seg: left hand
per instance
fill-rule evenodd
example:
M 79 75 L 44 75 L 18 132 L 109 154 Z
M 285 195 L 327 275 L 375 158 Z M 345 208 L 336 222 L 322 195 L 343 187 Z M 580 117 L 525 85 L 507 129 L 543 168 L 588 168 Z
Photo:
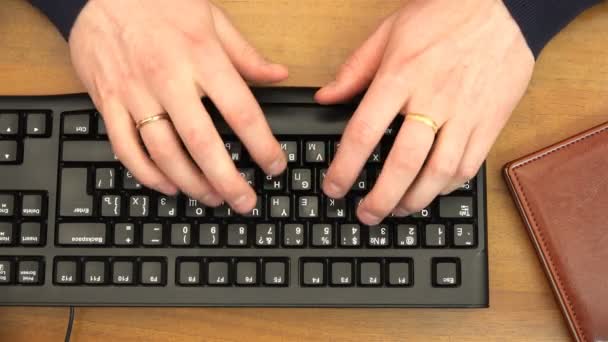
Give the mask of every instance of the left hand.
M 419 121 L 405 119 L 375 185 L 358 208 L 357 216 L 362 223 L 370 225 L 379 223 L 392 212 L 398 216 L 405 216 L 423 209 L 439 194 L 447 194 L 476 175 L 490 149 L 528 85 L 534 66 L 534 58 L 520 30 L 501 0 L 411 0 L 383 22 L 372 36 L 354 53 L 342 67 L 334 81 L 319 90 L 315 97 L 319 103 L 328 104 L 344 101 L 370 86 L 344 132 L 339 150 L 329 169 L 322 188 L 329 197 L 340 198 L 347 193 L 374 148 L 397 113 L 420 113 L 430 116 L 440 128 L 436 138 L 432 129 Z

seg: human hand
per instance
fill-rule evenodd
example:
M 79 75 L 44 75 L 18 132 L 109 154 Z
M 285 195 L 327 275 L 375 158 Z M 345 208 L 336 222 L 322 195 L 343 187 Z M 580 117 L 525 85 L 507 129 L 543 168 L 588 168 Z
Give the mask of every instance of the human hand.
M 287 69 L 280 65 L 269 63 L 250 46 L 219 9 L 206 0 L 120 0 L 90 0 L 79 16 L 72 30 L 69 42 L 73 64 L 79 76 L 105 121 L 112 147 L 119 160 L 146 186 L 167 194 L 175 194 L 179 189 L 208 205 L 215 206 L 225 201 L 236 211 L 242 213 L 252 210 L 256 201 L 255 192 L 239 174 L 201 101 L 201 96 L 209 96 L 255 160 L 266 173 L 274 175 L 281 173 L 286 165 L 285 157 L 271 131 L 260 108 L 241 75 L 247 80 L 258 83 L 275 82 L 287 78 Z M 158 121 L 144 126 L 137 132 L 134 122 L 165 112 L 169 114 L 170 120 Z M 140 134 L 150 157 L 145 153 L 137 135 Z
M 392 212 L 398 216 L 405 216 L 423 209 L 439 194 L 447 194 L 469 179 L 475 176 L 502 128 L 525 91 L 534 67 L 534 58 L 518 26 L 501 0 L 411 0 L 383 22 L 375 32 L 343 65 L 334 81 L 319 90 L 315 97 L 319 103 L 328 104 L 344 101 L 369 86 L 365 96 L 345 129 L 339 149 L 324 180 L 323 189 L 328 196 L 335 198 L 343 197 L 351 186 L 373 149 L 397 114 L 420 113 L 430 116 L 441 129 L 436 137 L 430 127 L 416 120 L 405 120 L 374 187 L 359 206 L 357 216 L 364 224 L 376 224 Z

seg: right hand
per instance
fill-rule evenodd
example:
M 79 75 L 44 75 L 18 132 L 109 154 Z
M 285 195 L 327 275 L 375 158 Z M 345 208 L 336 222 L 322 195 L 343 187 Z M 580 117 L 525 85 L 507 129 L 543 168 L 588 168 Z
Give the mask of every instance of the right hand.
M 172 196 L 179 190 L 209 206 L 216 206 L 225 200 L 236 212 L 245 213 L 255 206 L 256 194 L 241 176 L 228 154 L 221 139 L 201 101 L 201 96 L 209 96 L 257 164 L 269 175 L 280 174 L 285 169 L 286 160 L 265 119 L 262 111 L 241 75 L 249 81 L 260 83 L 278 82 L 288 77 L 285 66 L 268 63 L 235 29 L 221 10 L 206 0 L 120 0 L 90 0 L 80 14 L 72 30 L 69 43 L 73 65 L 104 119 L 113 150 L 119 159 L 143 185 Z M 141 128 L 139 133 L 135 128 L 135 122 L 165 112 L 169 114 L 170 120 L 156 121 Z M 138 136 L 142 138 L 150 157 L 145 153 Z

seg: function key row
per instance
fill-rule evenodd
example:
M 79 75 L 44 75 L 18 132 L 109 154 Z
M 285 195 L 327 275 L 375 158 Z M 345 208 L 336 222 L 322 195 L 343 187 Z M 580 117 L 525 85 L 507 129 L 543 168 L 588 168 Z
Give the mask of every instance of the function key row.
M 214 286 L 288 286 L 289 282 L 289 263 L 287 258 L 265 258 L 261 259 L 253 258 L 211 258 L 207 259 L 199 258 L 184 258 L 177 261 L 176 274 L 176 284 L 183 286 L 199 286 L 203 285 Z
M 322 223 L 261 223 L 257 224 L 235 223 L 228 224 L 216 223 L 173 223 L 169 224 L 157 223 L 117 223 L 111 226 L 104 223 L 58 223 L 56 234 L 56 244 L 62 246 L 75 246 L 162 247 L 166 246 L 181 247 L 225 247 L 242 248 L 246 247 L 271 248 L 281 247 L 290 248 L 299 248 L 309 246 L 319 248 L 329 248 L 337 246 L 343 248 L 387 248 L 391 247 L 404 248 L 413 248 L 421 246 L 428 248 L 442 248 L 446 247 L 471 248 L 477 245 L 477 235 L 475 225 L 469 223 L 447 226 L 443 224 L 382 224 L 374 226 L 364 226 L 354 223 L 337 225 Z
M 376 287 L 382 286 L 399 287 L 413 286 L 414 281 L 413 276 L 414 260 L 407 258 L 388 258 L 384 259 L 364 258 L 357 259 L 347 258 L 334 258 L 330 259 L 318 258 L 308 258 L 300 260 L 300 282 L 302 286 L 309 287 L 334 286 L 353 286 Z M 432 285 L 436 287 L 454 287 L 460 285 L 460 262 L 458 258 L 434 258 L 431 263 Z
M 20 284 L 21 285 L 41 285 L 44 281 L 44 260 L 40 257 L 8 257 L 0 256 L 0 285 Z
M 131 285 L 164 286 L 166 283 L 166 263 L 165 259 L 157 258 L 108 258 L 110 257 L 92 258 L 56 257 L 54 263 L 54 273 L 53 282 L 57 285 Z
M 17 139 L 17 138 L 25 136 L 32 137 L 46 137 L 50 135 L 50 116 L 48 112 L 28 112 L 24 113 L 10 112 L 0 113 L 0 137 L 13 138 Z

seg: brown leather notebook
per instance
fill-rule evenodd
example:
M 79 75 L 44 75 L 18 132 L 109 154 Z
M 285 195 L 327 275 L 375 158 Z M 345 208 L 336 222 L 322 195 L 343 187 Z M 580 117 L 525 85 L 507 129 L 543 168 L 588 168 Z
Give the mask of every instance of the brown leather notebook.
M 519 210 L 574 336 L 579 341 L 608 341 L 608 122 L 587 131 L 505 165 L 504 174 Z

